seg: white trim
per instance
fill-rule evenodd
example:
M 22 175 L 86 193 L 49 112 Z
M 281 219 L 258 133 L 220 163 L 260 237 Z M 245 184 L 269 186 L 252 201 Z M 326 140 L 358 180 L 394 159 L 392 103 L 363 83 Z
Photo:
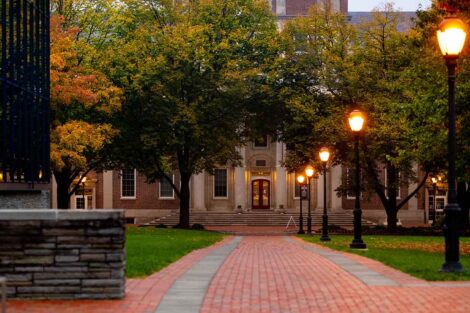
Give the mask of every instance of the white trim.
M 136 199 L 136 195 L 137 177 L 137 172 L 135 168 L 134 170 L 134 196 L 123 196 L 122 193 L 123 188 L 122 179 L 122 169 L 120 172 L 120 199 L 127 200 L 134 200 Z
M 215 196 L 215 176 L 214 174 L 212 178 L 213 185 L 212 192 L 213 199 L 221 200 L 224 199 L 229 199 L 229 185 L 228 187 L 229 181 L 229 173 L 228 168 L 218 168 L 214 170 L 225 170 L 226 172 L 226 195 L 225 197 L 221 197 Z M 213 173 L 215 174 L 215 172 Z
M 172 197 L 162 197 L 161 194 L 161 180 L 159 180 L 158 183 L 158 198 L 161 200 L 174 200 L 175 198 L 175 193 L 173 187 L 172 188 Z M 175 180 L 175 176 L 173 173 L 172 177 L 172 181 L 174 184 Z M 166 180 L 165 177 L 164 179 Z
M 387 168 L 384 168 L 384 172 L 385 178 L 384 177 L 385 195 L 388 200 L 388 188 L 387 179 Z M 401 198 L 401 184 L 400 186 L 401 173 L 402 172 L 398 171 L 398 191 L 396 199 L 400 200 Z

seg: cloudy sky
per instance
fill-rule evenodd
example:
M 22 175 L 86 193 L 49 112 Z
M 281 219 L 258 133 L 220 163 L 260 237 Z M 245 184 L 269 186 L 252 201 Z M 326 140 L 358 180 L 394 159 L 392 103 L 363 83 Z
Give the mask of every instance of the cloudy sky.
M 403 11 L 417 11 L 419 4 L 422 4 L 424 8 L 428 7 L 432 0 L 396 0 L 392 1 L 378 0 L 349 0 L 349 11 L 353 12 L 356 11 L 370 11 L 374 8 L 384 3 L 389 2 L 394 2 L 397 8 L 401 9 Z

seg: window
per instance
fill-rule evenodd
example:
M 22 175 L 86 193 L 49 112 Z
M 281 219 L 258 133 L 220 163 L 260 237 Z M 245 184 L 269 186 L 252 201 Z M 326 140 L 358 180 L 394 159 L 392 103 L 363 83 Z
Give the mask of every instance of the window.
M 400 186 L 401 174 L 398 170 L 397 181 L 397 194 L 396 198 L 399 199 L 401 198 L 401 190 Z M 385 167 L 384 171 L 385 179 L 384 177 L 385 193 L 385 194 L 388 199 L 388 183 L 387 181 L 388 177 L 387 173 L 387 169 Z
M 286 0 L 276 0 L 276 14 L 279 15 L 286 15 Z
M 159 198 L 162 199 L 174 199 L 174 191 L 171 185 L 168 181 L 167 179 L 161 179 L 159 183 Z M 174 174 L 172 177 L 172 181 L 174 184 Z
M 254 143 L 254 147 L 257 148 L 267 148 L 268 146 L 268 136 L 266 135 L 260 137 L 255 139 Z
M 294 177 L 294 198 L 296 199 L 300 198 L 301 187 L 298 181 L 297 180 L 297 176 L 299 175 L 295 174 Z
M 75 208 L 78 209 L 86 209 L 86 205 L 85 198 L 82 196 L 76 196 L 75 199 L 76 200 L 76 204 Z
M 136 195 L 136 170 L 134 169 L 125 169 L 121 171 L 121 198 L 126 198 L 135 199 Z
M 256 163 L 256 167 L 266 167 L 267 162 L 265 161 L 267 160 L 256 160 L 255 165 Z
M 227 174 L 228 170 L 226 169 L 215 169 L 214 176 L 214 198 L 227 198 L 228 196 L 228 182 L 227 180 L 228 176 Z

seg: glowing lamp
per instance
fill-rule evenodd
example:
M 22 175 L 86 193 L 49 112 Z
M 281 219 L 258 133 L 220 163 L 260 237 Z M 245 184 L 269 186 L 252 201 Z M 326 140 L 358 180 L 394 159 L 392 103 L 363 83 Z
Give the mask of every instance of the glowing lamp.
M 442 54 L 446 57 L 453 58 L 457 58 L 460 54 L 464 46 L 466 38 L 466 29 L 465 25 L 461 19 L 454 17 L 446 17 L 441 23 L 437 32 L 437 36 L 439 44 Z
M 350 127 L 353 132 L 359 132 L 361 131 L 363 127 L 365 122 L 365 118 L 364 114 L 360 111 L 359 110 L 355 110 L 351 112 L 349 116 L 349 123 Z
M 323 146 L 320 150 L 319 155 L 321 161 L 323 162 L 327 162 L 329 160 L 330 156 L 330 152 L 328 148 L 324 147 Z

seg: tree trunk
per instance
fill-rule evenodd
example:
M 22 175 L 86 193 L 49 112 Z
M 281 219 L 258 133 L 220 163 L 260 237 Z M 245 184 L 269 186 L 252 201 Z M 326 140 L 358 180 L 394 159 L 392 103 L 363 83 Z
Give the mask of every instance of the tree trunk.
M 189 184 L 191 175 L 181 173 L 181 180 L 180 203 L 180 218 L 179 223 L 177 226 L 180 228 L 186 228 L 186 229 L 190 228 L 190 193 Z
M 55 176 L 57 184 L 57 200 L 58 208 L 61 209 L 68 209 L 70 204 L 70 200 L 69 191 L 70 184 L 68 179 L 61 176 L 65 176 L 62 174 L 55 174 Z
M 398 194 L 399 182 L 397 181 L 398 177 L 396 167 L 389 165 L 387 167 L 387 192 L 388 196 L 386 214 L 387 212 L 387 226 L 388 230 L 393 232 L 396 230 L 398 221 L 397 216 L 398 210 L 397 205 L 397 201 L 396 199 Z
M 386 211 L 387 213 L 387 229 L 391 232 L 395 232 L 397 228 L 397 224 L 398 220 L 397 216 L 398 210 L 391 208 Z

